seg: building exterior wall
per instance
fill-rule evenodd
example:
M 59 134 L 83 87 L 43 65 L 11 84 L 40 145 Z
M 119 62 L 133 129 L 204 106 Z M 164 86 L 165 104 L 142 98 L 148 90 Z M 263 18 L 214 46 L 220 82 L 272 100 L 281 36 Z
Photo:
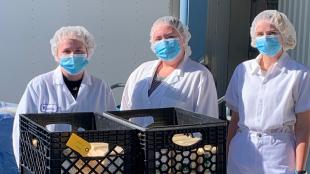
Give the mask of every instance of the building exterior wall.
M 94 35 L 97 46 L 94 55 L 86 69 L 92 74 L 112 84 L 120 82 L 125 83 L 130 73 L 140 64 L 145 61 L 157 59 L 150 49 L 149 36 L 151 25 L 158 17 L 169 15 L 173 9 L 179 8 L 175 5 L 175 0 L 159 0 L 155 1 L 135 0 L 126 1 L 120 0 L 93 0 L 89 1 L 83 0 L 4 0 L 0 2 L 0 19 L 1 23 L 0 42 L 1 61 L 0 66 L 0 77 L 1 81 L 0 100 L 15 103 L 19 102 L 28 82 L 34 77 L 40 74 L 53 70 L 57 65 L 52 56 L 49 42 L 56 30 L 62 26 L 73 25 L 83 25 Z M 116 94 L 116 99 L 118 103 L 123 89 L 117 89 Z
M 308 0 L 279 0 L 279 11 L 281 11 L 285 13 L 293 24 L 296 30 L 297 36 L 297 44 L 295 49 L 290 51 L 289 52 L 292 58 L 296 59 L 296 60 L 309 66 L 310 66 L 310 1 Z

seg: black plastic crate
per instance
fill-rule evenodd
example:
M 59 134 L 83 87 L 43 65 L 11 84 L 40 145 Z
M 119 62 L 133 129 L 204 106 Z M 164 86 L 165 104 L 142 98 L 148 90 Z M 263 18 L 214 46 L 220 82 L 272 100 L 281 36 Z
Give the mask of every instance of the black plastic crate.
M 144 156 L 144 172 L 149 174 L 158 173 L 188 173 L 193 174 L 197 173 L 212 174 L 222 174 L 226 173 L 226 154 L 225 150 L 226 140 L 226 122 L 218 119 L 176 108 L 162 108 L 158 109 L 147 109 L 139 110 L 117 111 L 110 112 L 102 114 L 110 115 L 112 119 L 118 120 L 122 123 L 137 129 L 140 131 L 139 135 L 140 143 Z M 137 117 L 146 117 L 153 118 L 155 122 L 145 127 L 128 120 Z M 196 142 L 198 137 L 200 137 L 200 141 Z M 192 144 L 188 143 L 195 140 Z
M 22 172 L 26 173 L 30 172 L 37 173 L 55 174 L 68 173 L 90 173 L 94 174 L 99 173 L 113 174 L 124 173 L 137 173 L 136 166 L 135 168 L 138 150 L 137 145 L 139 141 L 137 138 L 137 131 L 129 127 L 114 121 L 96 113 L 53 113 L 49 114 L 24 114 L 20 115 L 20 160 Z M 108 143 L 108 147 L 104 156 L 96 157 L 83 157 L 77 152 L 65 145 L 73 132 L 90 143 L 95 142 Z M 45 125 L 54 124 L 70 124 L 72 131 L 68 130 L 64 132 L 52 132 L 47 129 Z

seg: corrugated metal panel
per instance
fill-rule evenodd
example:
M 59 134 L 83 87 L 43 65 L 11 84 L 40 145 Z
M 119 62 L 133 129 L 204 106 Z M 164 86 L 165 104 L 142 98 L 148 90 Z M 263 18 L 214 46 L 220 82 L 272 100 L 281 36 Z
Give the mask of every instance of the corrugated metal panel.
M 208 0 L 208 7 L 207 14 L 208 16 L 207 23 L 206 52 L 205 63 L 211 67 L 211 71 L 215 79 L 217 87 L 218 96 L 220 97 L 224 95 L 228 84 L 229 80 L 227 80 L 227 70 L 228 72 L 227 65 L 228 60 L 229 30 L 230 6 L 230 0 Z
M 309 13 L 310 8 L 310 4 L 309 0 L 279 0 L 279 11 L 281 11 L 285 13 L 291 21 L 295 27 L 297 35 L 297 45 L 295 49 L 289 52 L 291 56 L 300 62 L 310 66 L 310 31 L 310 11 Z
M 218 97 L 222 97 L 225 93 L 229 80 L 227 76 L 228 70 L 228 63 L 229 41 L 229 37 L 230 6 L 231 0 L 208 0 L 207 11 L 207 20 L 206 49 L 205 62 L 211 69 L 211 71 L 215 80 L 216 85 L 217 89 Z M 226 116 L 223 102 L 219 107 L 220 118 L 223 119 L 223 116 Z

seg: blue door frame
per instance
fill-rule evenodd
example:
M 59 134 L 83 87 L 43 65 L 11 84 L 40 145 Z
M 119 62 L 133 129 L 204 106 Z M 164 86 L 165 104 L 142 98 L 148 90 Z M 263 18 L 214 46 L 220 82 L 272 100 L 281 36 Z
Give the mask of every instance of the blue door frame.
M 196 61 L 200 62 L 203 61 L 206 53 L 206 44 L 207 22 L 207 10 L 208 0 L 180 0 L 180 18 L 181 22 L 189 27 L 189 30 L 192 36 L 190 41 L 189 44 L 191 46 L 192 52 L 191 58 Z

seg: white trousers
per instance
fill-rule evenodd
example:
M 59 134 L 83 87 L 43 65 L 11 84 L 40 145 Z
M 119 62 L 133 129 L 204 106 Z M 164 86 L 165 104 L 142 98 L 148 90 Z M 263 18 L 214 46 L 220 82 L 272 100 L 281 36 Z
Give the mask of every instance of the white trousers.
M 294 137 L 294 133 L 281 132 L 271 133 L 261 133 L 253 131 L 245 130 L 238 130 L 236 134 L 232 139 L 230 143 L 229 150 L 227 165 L 227 174 L 294 174 L 295 164 L 295 152 L 296 142 Z

